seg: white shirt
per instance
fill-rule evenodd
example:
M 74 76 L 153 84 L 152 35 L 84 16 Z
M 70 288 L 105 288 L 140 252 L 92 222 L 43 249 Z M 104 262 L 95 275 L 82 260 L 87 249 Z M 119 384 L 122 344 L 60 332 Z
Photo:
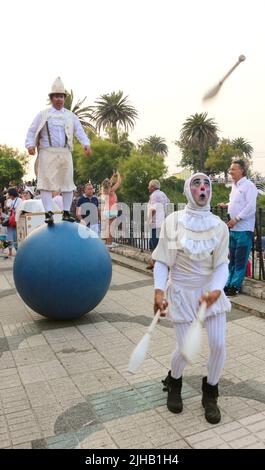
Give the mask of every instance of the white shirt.
M 256 200 L 258 192 L 256 186 L 249 180 L 245 177 L 242 177 L 238 182 L 232 184 L 232 190 L 230 194 L 229 202 L 228 207 L 228 212 L 231 218 L 236 218 L 234 217 L 239 216 L 241 220 L 230 230 L 235 231 L 254 231 L 255 223 L 256 204 Z
M 166 295 L 168 302 L 168 318 L 177 322 L 190 322 L 195 319 L 199 305 L 199 299 L 202 294 L 215 289 L 221 290 L 221 294 L 217 301 L 207 310 L 206 317 L 229 311 L 231 306 L 223 291 L 228 272 L 228 254 L 229 232 L 226 224 L 217 217 L 209 213 L 202 217 L 190 215 L 185 210 L 172 213 L 165 220 L 162 226 L 158 245 L 152 254 L 153 260 L 164 264 L 162 276 L 160 276 L 159 267 L 154 270 L 155 287 L 164 290 L 169 267 L 169 277 L 166 290 Z M 196 231 L 196 226 L 200 229 L 200 217 L 202 225 L 205 219 L 205 231 Z M 191 256 L 197 250 L 197 259 Z M 188 218 L 190 222 L 186 225 L 191 229 L 184 227 Z
M 50 109 L 49 116 L 47 120 L 51 139 L 52 147 L 65 147 L 65 142 L 66 140 L 64 126 L 64 116 L 65 108 L 58 110 L 52 106 Z M 42 118 L 42 113 L 40 112 L 35 118 L 27 134 L 25 145 L 26 148 L 35 147 L 35 135 Z M 90 141 L 83 128 L 79 120 L 75 114 L 73 115 L 74 123 L 74 134 L 79 141 L 83 146 L 90 146 Z M 44 126 L 40 133 L 40 139 L 39 143 L 41 148 L 46 148 L 50 147 L 50 145 L 46 126 Z
M 23 200 L 19 197 L 18 197 L 14 199 L 8 198 L 6 201 L 6 208 L 11 210 L 13 208 L 16 214 L 16 211 L 19 205 L 22 201 Z
M 151 213 L 151 210 L 155 210 L 155 212 L 152 216 L 152 221 L 151 223 L 152 229 L 157 228 L 161 228 L 161 226 L 165 218 L 165 206 L 170 202 L 168 198 L 165 193 L 157 189 L 157 190 L 151 193 L 148 205 L 148 212 Z

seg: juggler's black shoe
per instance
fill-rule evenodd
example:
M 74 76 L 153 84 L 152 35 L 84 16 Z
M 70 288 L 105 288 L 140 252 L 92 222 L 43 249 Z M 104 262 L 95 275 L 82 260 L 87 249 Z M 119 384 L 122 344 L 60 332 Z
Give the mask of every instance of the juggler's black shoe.
M 64 210 L 63 213 L 63 215 L 62 220 L 64 221 L 75 222 L 75 218 L 71 216 L 69 211 Z
M 45 223 L 47 223 L 49 225 L 53 225 L 54 223 L 53 212 L 49 211 L 50 212 L 46 212 L 45 215 Z

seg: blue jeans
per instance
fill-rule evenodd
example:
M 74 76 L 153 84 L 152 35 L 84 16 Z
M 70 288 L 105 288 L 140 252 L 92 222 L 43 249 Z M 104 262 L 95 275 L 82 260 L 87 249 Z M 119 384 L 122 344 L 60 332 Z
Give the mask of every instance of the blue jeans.
M 152 228 L 152 233 L 151 237 L 149 241 L 149 247 L 152 252 L 156 247 L 158 243 L 160 234 L 160 228 Z
M 10 242 L 10 246 L 14 245 L 15 250 L 17 250 L 17 234 L 16 227 L 7 226 L 7 242 Z
M 246 274 L 248 258 L 252 247 L 254 233 L 250 231 L 230 231 L 229 248 L 230 257 L 229 268 L 229 276 L 225 287 L 235 286 L 239 291 L 243 282 L 243 281 Z

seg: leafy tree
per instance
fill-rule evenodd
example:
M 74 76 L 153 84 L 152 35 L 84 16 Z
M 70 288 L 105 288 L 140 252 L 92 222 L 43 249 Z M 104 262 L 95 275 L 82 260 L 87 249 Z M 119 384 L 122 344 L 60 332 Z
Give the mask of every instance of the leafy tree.
M 69 110 L 70 110 L 79 118 L 80 122 L 84 128 L 87 128 L 93 130 L 91 131 L 95 131 L 95 129 L 91 122 L 92 120 L 93 122 L 93 111 L 91 106 L 83 106 L 83 104 L 87 98 L 87 97 L 84 98 L 77 101 L 76 104 L 73 104 L 74 94 L 73 96 L 73 92 L 72 88 L 69 94 L 67 91 L 67 94 L 65 98 L 64 107 Z
M 123 149 L 124 153 L 126 156 L 130 156 L 135 147 L 134 143 L 129 140 L 128 139 L 128 133 L 124 132 L 123 132 L 119 138 L 119 146 Z
M 250 144 L 250 143 L 246 141 L 245 140 L 243 137 L 239 137 L 231 141 L 233 145 L 237 150 L 237 154 L 240 156 L 242 156 L 248 159 L 251 158 L 254 149 Z
M 8 187 L 10 181 L 15 181 L 13 182 L 19 183 L 21 180 L 25 172 L 23 165 L 25 166 L 27 159 L 26 155 L 24 153 L 20 153 L 17 149 L 12 148 L 5 145 L 0 145 L 0 187 Z
M 265 213 L 265 195 L 258 195 L 257 202 L 257 210 L 260 209 L 262 209 Z M 262 222 L 263 230 L 263 235 L 265 235 L 265 222 L 264 217 Z
M 149 200 L 148 184 L 151 179 L 162 179 L 166 172 L 166 168 L 163 157 L 160 156 L 150 157 L 150 155 L 144 155 L 136 151 L 127 159 L 120 162 L 119 170 L 122 176 L 122 184 L 119 193 L 120 199 L 126 202 L 145 202 Z
M 226 182 L 227 180 L 229 168 L 233 159 L 233 158 L 237 156 L 238 152 L 237 150 L 229 139 L 222 139 L 221 141 L 215 149 L 210 148 L 208 152 L 208 156 L 205 165 L 206 169 L 208 170 L 210 174 L 218 174 L 224 172 Z
M 110 127 L 116 130 L 121 126 L 127 131 L 134 128 L 136 118 L 139 116 L 136 110 L 133 106 L 129 104 L 128 100 L 128 96 L 123 97 L 123 91 L 118 92 L 113 92 L 110 94 L 103 94 L 96 100 L 94 108 L 93 116 L 96 122 L 96 127 L 99 132 L 102 128 L 104 130 Z
M 121 146 L 99 138 L 94 138 L 92 146 L 93 148 L 93 152 L 91 157 L 85 156 L 82 147 L 79 143 L 75 143 L 73 152 L 74 170 L 74 176 L 77 184 L 82 184 L 90 180 L 94 183 L 99 184 L 106 178 L 111 176 L 113 174 L 113 170 L 118 170 L 119 159 L 125 156 L 125 151 Z
M 225 184 L 221 183 L 213 183 L 212 186 L 212 194 L 211 205 L 212 207 L 216 207 L 218 203 L 224 202 L 228 202 L 229 198 L 229 195 L 231 191 L 231 187 L 226 187 Z
M 171 202 L 176 204 L 181 203 L 187 203 L 186 198 L 184 194 L 183 195 L 184 183 L 186 181 L 177 178 L 173 176 L 166 178 L 161 181 L 161 190 L 165 192 Z
M 141 152 L 146 153 L 150 153 L 154 155 L 160 155 L 164 157 L 167 156 L 168 152 L 168 147 L 164 138 L 154 135 L 153 135 L 139 141 L 139 147 Z
M 106 128 L 107 140 L 113 143 L 117 143 L 124 151 L 126 156 L 129 156 L 134 148 L 135 148 L 135 146 L 133 142 L 129 141 L 128 137 L 128 133 L 116 128 L 110 127 L 112 126 L 107 126 Z
M 207 118 L 207 113 L 196 114 L 192 115 L 186 119 L 181 130 L 180 142 L 177 142 L 181 150 L 185 150 L 185 160 L 189 154 L 190 160 L 189 166 L 196 170 L 204 171 L 206 156 L 207 158 L 207 152 L 209 147 L 215 147 L 218 141 L 218 128 L 213 118 Z M 199 168 L 198 165 L 198 155 L 199 157 Z M 182 160 L 180 165 L 183 165 Z
M 180 140 L 181 141 L 175 141 L 175 144 L 180 148 L 181 152 L 182 155 L 180 164 L 177 166 L 185 167 L 183 168 L 188 168 L 193 171 L 197 171 L 200 167 L 200 157 L 198 149 L 192 147 L 184 141 Z

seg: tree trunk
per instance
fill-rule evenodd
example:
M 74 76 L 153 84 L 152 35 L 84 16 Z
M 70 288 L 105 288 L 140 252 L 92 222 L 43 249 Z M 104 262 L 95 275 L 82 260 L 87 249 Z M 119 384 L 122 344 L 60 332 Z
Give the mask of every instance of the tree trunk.
M 112 143 L 118 144 L 117 143 L 119 142 L 118 133 L 117 125 L 118 124 L 114 123 L 112 125 Z
M 200 144 L 199 152 L 200 158 L 200 171 L 203 171 L 204 173 L 205 167 L 205 153 L 204 148 L 202 144 Z

